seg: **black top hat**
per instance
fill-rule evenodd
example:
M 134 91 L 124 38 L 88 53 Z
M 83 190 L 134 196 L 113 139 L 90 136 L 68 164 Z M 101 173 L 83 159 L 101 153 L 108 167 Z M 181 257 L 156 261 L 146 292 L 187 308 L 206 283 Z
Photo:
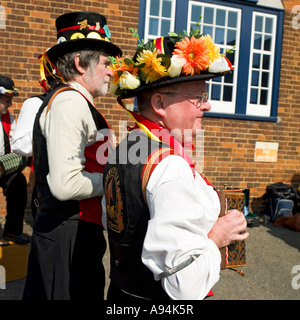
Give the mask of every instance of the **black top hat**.
M 74 12 L 63 14 L 56 19 L 57 37 L 57 44 L 47 51 L 47 55 L 54 64 L 58 59 L 60 57 L 67 53 L 86 49 L 95 50 L 105 50 L 108 55 L 115 56 L 122 55 L 122 52 L 120 48 L 109 41 L 110 37 L 110 32 L 108 27 L 106 18 L 102 15 L 98 13 L 82 11 L 83 12 Z
M 181 37 L 177 36 L 163 37 L 152 40 L 145 44 L 139 46 L 133 58 L 117 59 L 111 66 L 115 76 L 109 92 L 118 96 L 122 99 L 133 97 L 138 95 L 144 92 L 167 86 L 172 84 L 190 81 L 208 80 L 213 78 L 222 76 L 227 72 L 232 70 L 231 64 L 227 58 L 219 53 L 220 49 L 214 45 L 210 36 L 203 35 L 199 36 Z
M 18 93 L 16 88 L 15 88 L 13 80 L 11 78 L 1 75 L 0 76 L 0 93 L 1 95 L 12 96 L 19 96 L 19 93 Z

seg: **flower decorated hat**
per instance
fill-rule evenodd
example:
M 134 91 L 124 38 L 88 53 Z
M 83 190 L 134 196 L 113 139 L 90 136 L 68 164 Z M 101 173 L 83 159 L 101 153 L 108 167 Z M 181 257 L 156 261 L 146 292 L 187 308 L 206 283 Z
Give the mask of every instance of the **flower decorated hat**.
M 13 81 L 11 78 L 1 75 L 0 76 L 0 95 L 13 96 L 19 96 L 19 94 L 16 89 Z
M 117 46 L 110 42 L 110 33 L 105 16 L 94 12 L 81 11 L 79 12 L 72 12 L 61 15 L 56 19 L 57 37 L 57 44 L 50 48 L 46 53 L 51 62 L 55 64 L 58 58 L 67 53 L 87 49 L 96 50 L 100 50 L 102 49 L 106 51 L 108 55 L 113 56 L 123 55 L 121 49 Z
M 224 55 L 220 54 L 220 48 L 214 44 L 209 35 L 202 35 L 192 30 L 190 36 L 185 32 L 180 35 L 172 33 L 171 36 L 158 38 L 150 41 L 145 44 L 141 43 L 138 48 L 133 58 L 111 58 L 112 63 L 110 67 L 114 73 L 114 77 L 110 89 L 110 93 L 117 96 L 121 99 L 133 97 L 142 93 L 148 91 L 169 85 L 188 81 L 207 80 L 217 77 L 223 76 L 226 72 L 232 70 L 231 62 Z M 137 33 L 131 29 L 134 35 L 139 39 Z

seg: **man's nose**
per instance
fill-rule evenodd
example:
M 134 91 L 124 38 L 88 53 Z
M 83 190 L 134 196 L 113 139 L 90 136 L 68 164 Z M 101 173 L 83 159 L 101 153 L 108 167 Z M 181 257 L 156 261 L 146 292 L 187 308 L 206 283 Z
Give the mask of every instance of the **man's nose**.
M 211 110 L 211 106 L 209 101 L 206 99 L 204 99 L 206 100 L 202 103 L 201 108 L 203 112 L 207 112 Z

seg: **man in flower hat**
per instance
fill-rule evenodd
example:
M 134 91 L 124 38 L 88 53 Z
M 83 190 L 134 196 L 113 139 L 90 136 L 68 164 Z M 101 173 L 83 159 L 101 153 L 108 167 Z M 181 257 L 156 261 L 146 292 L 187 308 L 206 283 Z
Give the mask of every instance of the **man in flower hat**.
M 23 222 L 27 199 L 27 184 L 25 176 L 22 174 L 21 170 L 17 170 L 3 176 L 1 171 L 0 186 L 3 190 L 3 193 L 6 198 L 7 205 L 6 208 L 7 213 L 6 216 L 6 221 L 4 226 L 3 237 L 5 240 L 9 240 L 21 245 L 26 244 L 30 241 L 27 236 L 23 234 Z M 19 95 L 12 79 L 4 75 L 0 75 L 0 109 L 1 125 L 2 129 L 0 131 L 0 159 L 11 153 L 11 138 L 15 129 L 16 122 L 12 114 L 8 110 L 11 106 L 14 97 Z
M 65 300 L 69 299 L 92 300 L 103 300 L 105 279 L 102 258 L 106 248 L 101 218 L 101 198 L 103 194 L 102 177 L 104 165 L 96 160 L 96 154 L 99 147 L 104 148 L 101 130 L 110 128 L 105 119 L 93 104 L 93 99 L 107 94 L 108 84 L 113 73 L 108 67 L 110 63 L 108 56 L 119 56 L 123 53 L 118 47 L 109 41 L 110 33 L 105 16 L 98 13 L 90 12 L 72 12 L 61 15 L 56 19 L 57 43 L 43 54 L 42 60 L 45 70 L 42 69 L 42 74 L 51 76 L 62 81 L 49 92 L 37 114 L 33 132 L 35 185 L 38 193 L 35 202 L 37 209 L 37 216 L 34 224 L 27 278 L 23 298 L 27 300 Z
M 207 99 L 206 80 L 223 75 L 232 68 L 226 58 L 221 55 L 209 36 L 200 36 L 194 35 L 182 37 L 163 37 L 140 45 L 134 58 L 112 59 L 114 63 L 111 67 L 115 74 L 111 91 L 117 95 L 121 105 L 125 98 L 137 97 L 138 113 L 128 111 L 136 125 L 111 155 L 105 168 L 103 180 L 105 191 L 107 226 L 111 257 L 111 282 L 107 299 L 127 301 L 138 299 L 204 299 L 219 278 L 221 258 L 219 248 L 226 246 L 232 241 L 245 239 L 249 234 L 239 234 L 246 229 L 246 221 L 243 214 L 236 210 L 228 212 L 225 217 L 219 218 L 220 204 L 218 194 L 213 186 L 196 171 L 193 163 L 186 150 L 186 146 L 192 142 L 198 129 L 201 128 L 203 113 L 211 108 Z

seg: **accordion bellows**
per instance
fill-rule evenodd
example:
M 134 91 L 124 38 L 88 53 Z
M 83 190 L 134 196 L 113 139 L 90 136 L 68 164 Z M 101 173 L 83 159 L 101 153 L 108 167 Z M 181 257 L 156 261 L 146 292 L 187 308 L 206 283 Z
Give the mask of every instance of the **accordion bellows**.
M 230 245 L 224 248 L 220 249 L 222 261 L 221 262 L 221 270 L 228 268 L 246 266 L 246 261 L 245 240 L 240 241 L 234 241 L 230 243 Z M 243 192 L 236 191 L 224 190 L 223 193 L 220 193 L 221 211 L 220 216 L 225 215 L 226 211 L 229 210 L 235 209 L 241 212 L 244 212 L 244 202 L 245 196 Z
M 27 163 L 26 157 L 22 157 L 16 154 L 12 153 L 8 153 L 0 157 L 0 178 L 3 176 L 10 174 L 17 171 L 21 171 L 26 167 L 26 163 Z

